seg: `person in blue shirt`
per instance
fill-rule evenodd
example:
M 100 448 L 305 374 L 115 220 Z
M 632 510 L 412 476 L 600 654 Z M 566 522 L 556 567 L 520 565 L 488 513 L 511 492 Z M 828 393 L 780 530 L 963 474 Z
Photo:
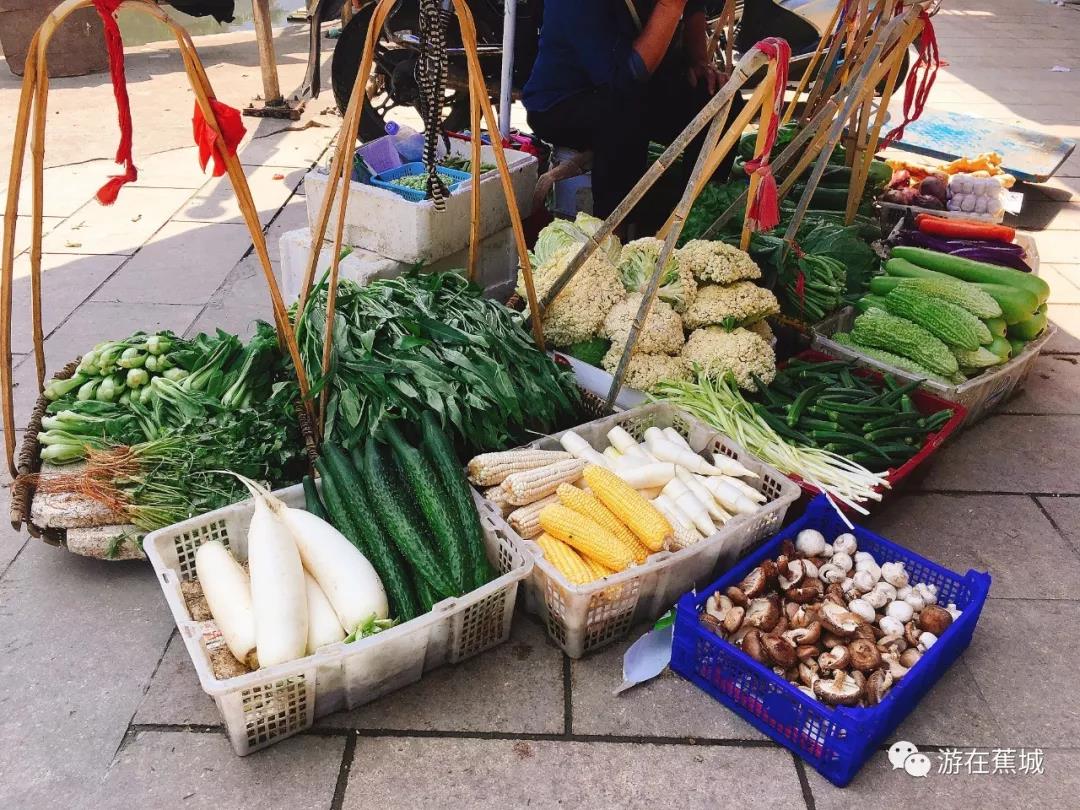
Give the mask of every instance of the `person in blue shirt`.
M 592 176 L 593 214 L 606 218 L 646 171 L 649 140 L 670 144 L 725 80 L 707 54 L 707 36 L 703 0 L 545 0 L 538 54 L 522 95 L 532 132 L 546 142 L 593 153 Z M 644 229 L 670 212 L 670 204 L 666 212 L 648 211 L 648 206 L 639 206 L 631 219 Z M 688 148 L 679 167 L 684 182 L 704 140 L 704 132 Z M 715 175 L 726 179 L 733 159 L 732 151 Z M 736 96 L 729 120 L 742 108 L 742 99 Z

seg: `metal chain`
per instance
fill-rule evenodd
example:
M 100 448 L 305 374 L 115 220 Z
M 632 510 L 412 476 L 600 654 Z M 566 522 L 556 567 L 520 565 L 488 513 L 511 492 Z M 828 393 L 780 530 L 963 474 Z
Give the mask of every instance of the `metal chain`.
M 446 34 L 451 12 L 449 3 L 442 3 L 438 0 L 420 0 L 420 56 L 416 63 L 415 76 L 419 89 L 419 105 L 425 128 L 424 162 L 428 176 L 426 185 L 427 197 L 433 200 L 436 210 L 445 211 L 445 199 L 450 193 L 437 172 L 436 152 L 441 129 L 442 110 L 447 79 Z

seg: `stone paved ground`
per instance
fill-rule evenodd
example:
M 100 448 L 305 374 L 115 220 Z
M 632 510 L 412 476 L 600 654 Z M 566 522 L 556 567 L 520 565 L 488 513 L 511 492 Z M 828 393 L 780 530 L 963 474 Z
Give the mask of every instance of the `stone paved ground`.
M 232 755 L 146 565 L 85 560 L 9 531 L 0 531 L 0 804 L 9 807 L 424 807 L 430 806 L 745 807 L 1069 807 L 1080 789 L 1080 657 L 1075 648 L 1080 599 L 1080 154 L 1047 186 L 1029 189 L 1021 224 L 1038 230 L 1044 272 L 1053 287 L 1051 315 L 1061 329 L 1019 398 L 945 448 L 930 474 L 872 519 L 873 528 L 954 569 L 989 569 L 996 581 L 971 647 L 896 734 L 926 748 L 1041 748 L 1045 775 L 936 775 L 918 781 L 890 768 L 883 753 L 876 754 L 848 789 L 840 791 L 693 687 L 671 675 L 615 698 L 624 643 L 580 662 L 565 659 L 531 618 L 519 616 L 509 644 L 360 710 L 324 717 L 312 731 L 244 760 Z M 45 321 L 50 368 L 55 368 L 98 339 L 142 327 L 243 329 L 268 312 L 249 240 L 224 183 L 199 176 L 187 134 L 191 97 L 181 86 L 174 53 L 150 46 L 129 57 L 141 181 L 107 211 L 88 200 L 106 172 L 115 136 L 109 87 L 102 77 L 53 81 L 46 195 Z M 1080 137 L 1080 10 L 1024 0 L 949 1 L 937 20 L 941 50 L 950 63 L 934 92 L 933 105 Z M 308 114 L 317 124 L 283 133 L 281 123 L 261 121 L 241 153 L 269 239 L 304 222 L 300 178 L 326 148 L 335 118 Z M 212 79 L 225 100 L 242 105 L 256 86 L 252 43 L 233 35 L 199 40 Z M 17 400 L 22 424 L 34 395 L 24 285 L 16 293 Z M 294 86 L 302 69 L 303 36 L 290 28 L 278 37 L 285 87 Z M 12 121 L 18 84 L 0 69 L 0 118 Z M 11 127 L 0 132 L 5 154 Z

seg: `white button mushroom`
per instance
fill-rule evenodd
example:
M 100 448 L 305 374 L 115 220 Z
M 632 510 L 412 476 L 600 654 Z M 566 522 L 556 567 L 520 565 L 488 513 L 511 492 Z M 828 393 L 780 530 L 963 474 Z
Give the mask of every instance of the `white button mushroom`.
M 852 578 L 853 582 L 854 588 L 858 593 L 863 594 L 868 592 L 874 589 L 876 582 L 871 573 L 867 571 L 857 571 Z
M 902 623 L 906 623 L 912 619 L 914 615 L 914 611 L 911 605 L 904 601 L 897 600 L 889 603 L 886 609 L 886 615 L 896 619 Z
M 897 589 L 892 585 L 885 581 L 881 581 L 876 584 L 875 589 L 876 590 L 884 594 L 887 602 L 897 599 Z
M 910 585 L 906 585 L 897 589 L 897 598 L 906 601 L 909 595 L 910 595 L 914 592 L 914 588 Z
M 958 619 L 962 615 L 962 611 L 958 609 L 955 603 L 949 603 L 946 608 L 947 612 L 951 615 L 954 621 Z
M 825 558 L 831 558 L 834 552 L 833 545 L 826 543 L 822 552 L 821 556 Z
M 861 598 L 857 598 L 848 603 L 848 608 L 850 612 L 854 613 L 866 621 L 870 623 L 874 622 L 876 615 L 876 611 L 870 603 Z
M 806 556 L 820 556 L 823 554 L 826 544 L 824 536 L 818 531 L 811 529 L 805 529 L 797 535 L 795 546 L 797 551 Z
M 850 555 L 856 554 L 857 548 L 857 542 L 855 536 L 850 533 L 845 533 L 838 536 L 833 542 L 834 553 L 844 553 Z
M 902 601 L 911 606 L 915 612 L 921 611 L 927 604 L 919 592 L 912 591 L 907 596 L 902 598 Z
M 845 577 L 841 582 L 841 587 L 844 594 L 850 598 L 850 596 L 855 594 L 854 580 L 850 577 Z
M 923 583 L 918 583 L 915 587 L 915 591 L 920 594 L 927 605 L 932 605 L 937 603 L 937 598 L 938 590 L 936 586 Z
M 889 636 L 894 635 L 902 635 L 904 632 L 904 624 L 895 618 L 888 616 L 882 616 L 878 622 L 878 626 L 884 634 Z
M 883 608 L 891 601 L 887 593 L 880 589 L 880 587 L 876 587 L 873 590 L 863 595 L 863 599 L 869 603 L 873 607 L 878 610 Z
M 897 589 L 908 584 L 908 576 L 902 563 L 896 562 L 882 564 L 882 578 Z
M 843 581 L 846 577 L 846 573 L 843 569 L 832 564 L 828 563 L 819 569 L 819 576 L 821 580 L 827 583 L 834 583 Z
M 808 579 L 814 579 L 819 577 L 819 568 L 811 560 L 802 560 L 803 566 L 804 577 Z
M 852 558 L 848 553 L 834 550 L 834 553 L 830 559 L 830 564 L 839 568 L 846 573 L 852 570 L 854 564 Z
M 939 639 L 932 633 L 924 631 L 918 636 L 918 648 L 924 652 L 930 648 Z

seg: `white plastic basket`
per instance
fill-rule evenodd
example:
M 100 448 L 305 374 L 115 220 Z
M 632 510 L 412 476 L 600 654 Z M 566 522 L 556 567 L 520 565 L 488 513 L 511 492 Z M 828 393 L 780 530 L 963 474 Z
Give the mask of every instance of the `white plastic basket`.
M 205 692 L 215 700 L 234 751 L 242 756 L 275 743 L 310 726 L 315 718 L 344 708 L 355 708 L 419 680 L 425 672 L 447 663 L 456 663 L 506 641 L 509 635 L 519 582 L 530 573 L 534 562 L 501 518 L 480 510 L 488 558 L 501 576 L 466 595 L 437 603 L 431 612 L 373 636 L 349 644 L 339 643 L 327 646 L 305 658 L 228 679 L 215 678 L 207 646 L 209 624 L 193 621 L 181 590 L 181 580 L 195 580 L 194 551 L 205 541 L 215 539 L 224 542 L 241 561 L 247 557 L 247 532 L 254 506 L 249 500 L 152 532 L 143 543 Z M 304 505 L 303 486 L 297 485 L 274 493 L 292 507 Z
M 1051 323 L 1039 337 L 1029 343 L 1021 354 L 1002 365 L 958 385 L 948 385 L 927 381 L 922 384 L 924 388 L 946 400 L 962 404 L 967 410 L 967 415 L 961 427 L 970 426 L 990 413 L 1010 397 L 1021 390 L 1043 347 L 1057 331 L 1057 327 Z M 915 375 L 862 355 L 857 350 L 831 340 L 832 333 L 849 331 L 856 315 L 854 308 L 848 307 L 813 326 L 813 348 L 834 357 L 854 360 L 860 365 L 886 372 L 906 381 L 920 379 Z
M 681 551 L 652 554 L 646 562 L 599 581 L 578 586 L 572 585 L 546 560 L 536 543 L 516 537 L 535 556 L 535 566 L 525 586 L 525 609 L 544 620 L 551 638 L 574 659 L 623 637 L 635 622 L 656 618 L 696 584 L 709 581 L 718 563 L 729 567 L 754 544 L 780 529 L 789 506 L 800 497 L 800 488 L 780 472 L 763 463 L 723 435 L 672 406 L 658 402 L 614 414 L 572 429 L 599 451 L 607 445 L 606 433 L 617 424 L 639 439 L 649 426 L 673 427 L 688 440 L 692 448 L 710 461 L 717 453 L 732 457 L 760 476 L 748 482 L 770 499 L 756 514 L 735 516 L 713 535 Z M 534 441 L 529 447 L 561 450 L 558 440 L 561 433 Z M 497 514 L 497 508 L 488 503 L 488 510 Z

